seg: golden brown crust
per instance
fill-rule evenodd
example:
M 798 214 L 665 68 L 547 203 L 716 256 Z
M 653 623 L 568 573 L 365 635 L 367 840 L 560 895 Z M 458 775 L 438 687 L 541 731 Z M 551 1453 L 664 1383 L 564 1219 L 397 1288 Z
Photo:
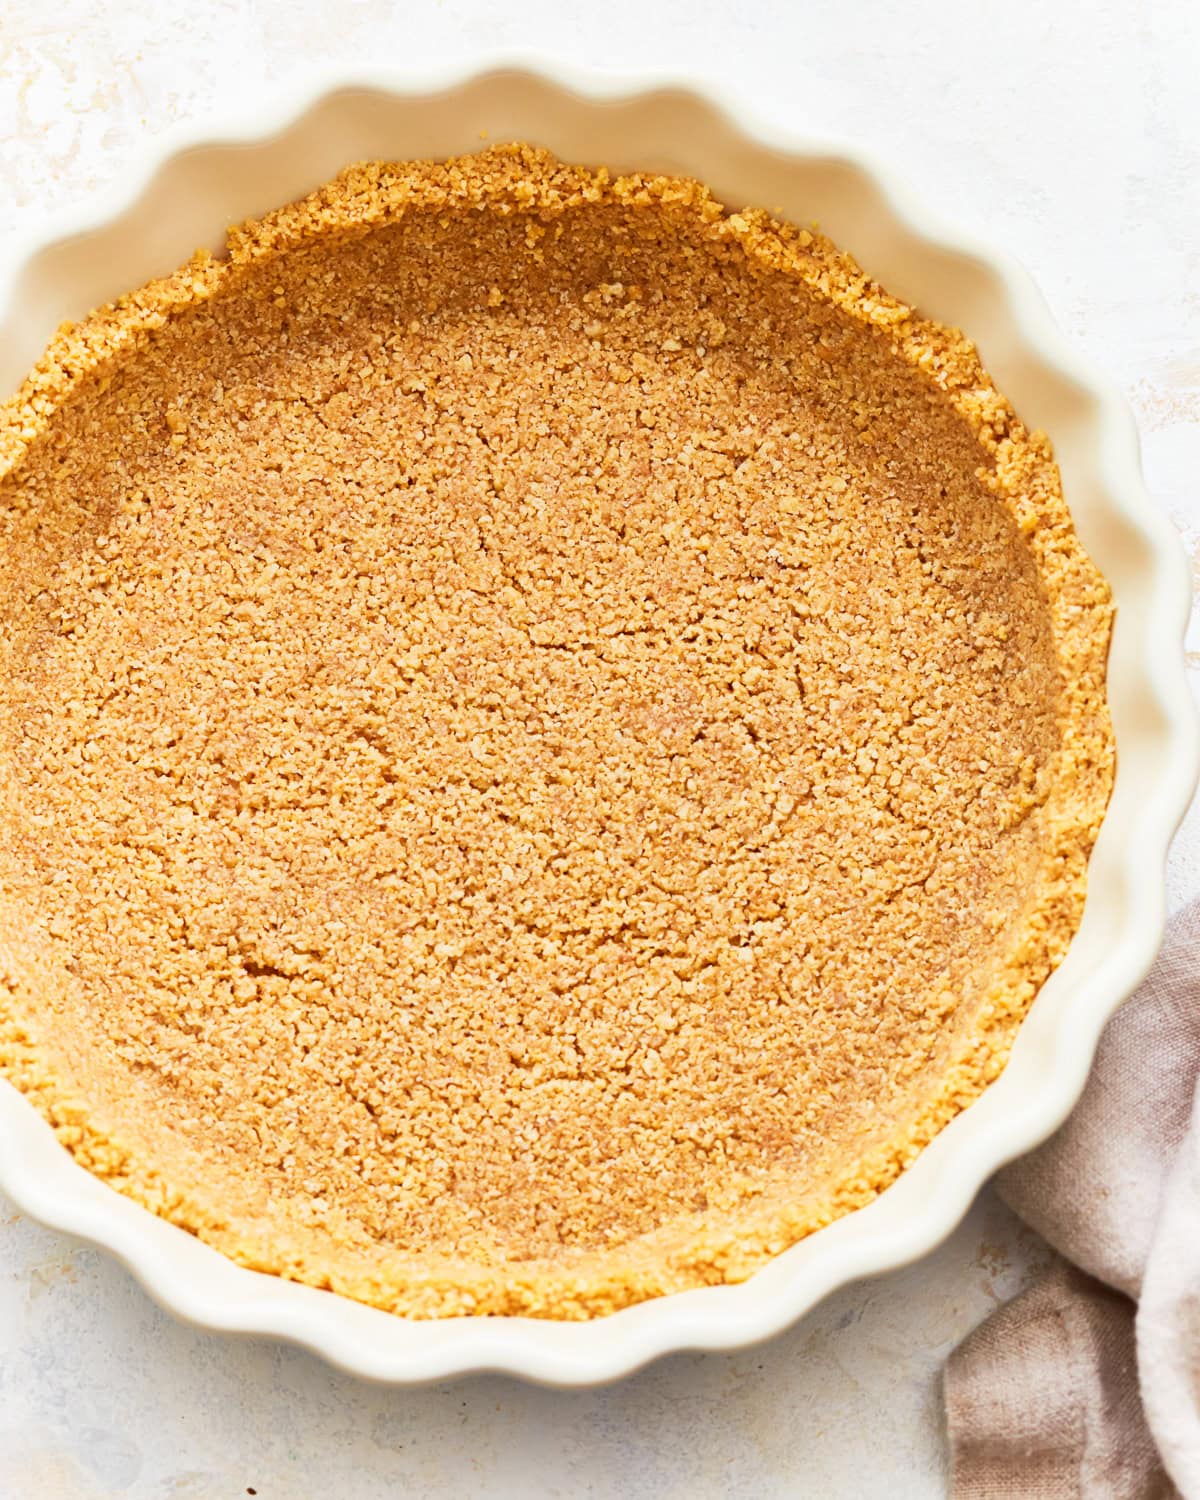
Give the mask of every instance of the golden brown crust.
M 0 1063 L 87 1167 L 241 1262 L 419 1317 L 489 1312 L 579 1319 L 690 1286 L 744 1278 L 788 1244 L 873 1197 L 1001 1070 L 1019 1020 L 1076 929 L 1114 760 L 1104 696 L 1109 594 L 1075 537 L 1047 439 L 1024 428 L 963 337 L 899 304 L 823 238 L 753 212 L 727 214 L 698 183 L 588 171 L 515 146 L 448 163 L 356 166 L 308 199 L 230 232 L 228 259 L 205 257 L 59 333 L 22 389 L 0 409 L 0 824 Z

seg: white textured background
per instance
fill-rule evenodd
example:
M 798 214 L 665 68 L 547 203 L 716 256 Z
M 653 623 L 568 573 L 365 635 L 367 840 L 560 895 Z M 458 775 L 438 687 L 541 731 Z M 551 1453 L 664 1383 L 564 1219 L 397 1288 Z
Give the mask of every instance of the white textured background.
M 0 0 L 0 235 L 36 227 L 44 215 L 117 178 L 133 146 L 171 123 L 247 102 L 309 63 L 339 60 L 410 66 L 529 45 L 610 68 L 662 65 L 719 78 L 778 121 L 863 140 L 899 164 L 928 202 L 1014 251 L 1030 267 L 1071 338 L 1126 389 L 1141 425 L 1149 486 L 1194 551 L 1200 546 L 1200 7 L 1188 0 L 932 0 L 815 2 L 804 0 L 447 0 Z M 607 1391 L 549 1394 L 495 1378 L 407 1393 L 365 1386 L 287 1348 L 208 1337 L 172 1323 L 109 1260 L 22 1220 L 0 1199 L 0 1500 L 230 1500 L 254 1491 L 264 1500 L 597 1497 L 703 1500 L 719 1497 L 933 1497 L 945 1494 L 936 1373 L 952 1344 L 1035 1269 L 1040 1251 L 988 1193 L 958 1233 L 924 1264 L 842 1293 L 772 1345 L 733 1356 L 679 1356 Z M 1200 892 L 1200 815 L 1177 840 L 1171 873 L 1172 905 Z M 1200 681 L 1200 622 L 1194 622 L 1191 657 Z

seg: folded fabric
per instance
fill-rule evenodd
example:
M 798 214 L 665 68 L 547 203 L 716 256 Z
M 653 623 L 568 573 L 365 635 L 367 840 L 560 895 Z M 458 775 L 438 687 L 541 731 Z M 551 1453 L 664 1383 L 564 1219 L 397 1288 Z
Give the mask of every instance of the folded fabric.
M 1061 1500 L 1163 1500 L 1176 1495 L 1200 1499 L 1200 1045 L 1200 902 L 1172 919 L 1162 953 L 1149 977 L 1106 1028 L 1083 1099 L 1052 1140 L 998 1175 L 999 1195 L 1059 1253 L 1049 1270 L 1026 1292 L 1000 1309 L 953 1352 L 945 1374 L 945 1397 L 955 1500 Z

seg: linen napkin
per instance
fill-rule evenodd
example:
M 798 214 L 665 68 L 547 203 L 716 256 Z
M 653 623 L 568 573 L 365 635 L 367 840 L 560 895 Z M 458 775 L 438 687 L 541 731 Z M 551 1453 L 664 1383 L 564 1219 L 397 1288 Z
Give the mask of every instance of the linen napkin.
M 1172 919 L 1161 955 L 1146 981 L 1114 1018 L 1103 1035 L 1090 1081 L 1074 1113 L 1051 1141 L 998 1174 L 998 1192 L 1059 1254 L 1034 1286 L 991 1316 L 951 1354 L 943 1383 L 955 1500 L 1171 1500 L 1200 1500 L 1200 1054 L 1200 901 Z

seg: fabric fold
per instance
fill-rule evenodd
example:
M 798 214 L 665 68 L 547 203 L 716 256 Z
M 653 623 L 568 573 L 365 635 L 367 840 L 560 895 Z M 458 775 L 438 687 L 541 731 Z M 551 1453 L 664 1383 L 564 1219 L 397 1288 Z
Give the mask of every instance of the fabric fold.
M 1032 1287 L 991 1316 L 950 1356 L 944 1385 L 955 1500 L 1060 1500 L 1160 1500 L 1178 1494 L 1200 1500 L 1200 1025 L 1200 902 L 1172 919 L 1162 953 L 1149 977 L 1105 1030 L 1085 1093 L 1069 1120 L 1048 1143 L 1000 1173 L 995 1186 L 1009 1205 L 1059 1253 L 1054 1263 Z

